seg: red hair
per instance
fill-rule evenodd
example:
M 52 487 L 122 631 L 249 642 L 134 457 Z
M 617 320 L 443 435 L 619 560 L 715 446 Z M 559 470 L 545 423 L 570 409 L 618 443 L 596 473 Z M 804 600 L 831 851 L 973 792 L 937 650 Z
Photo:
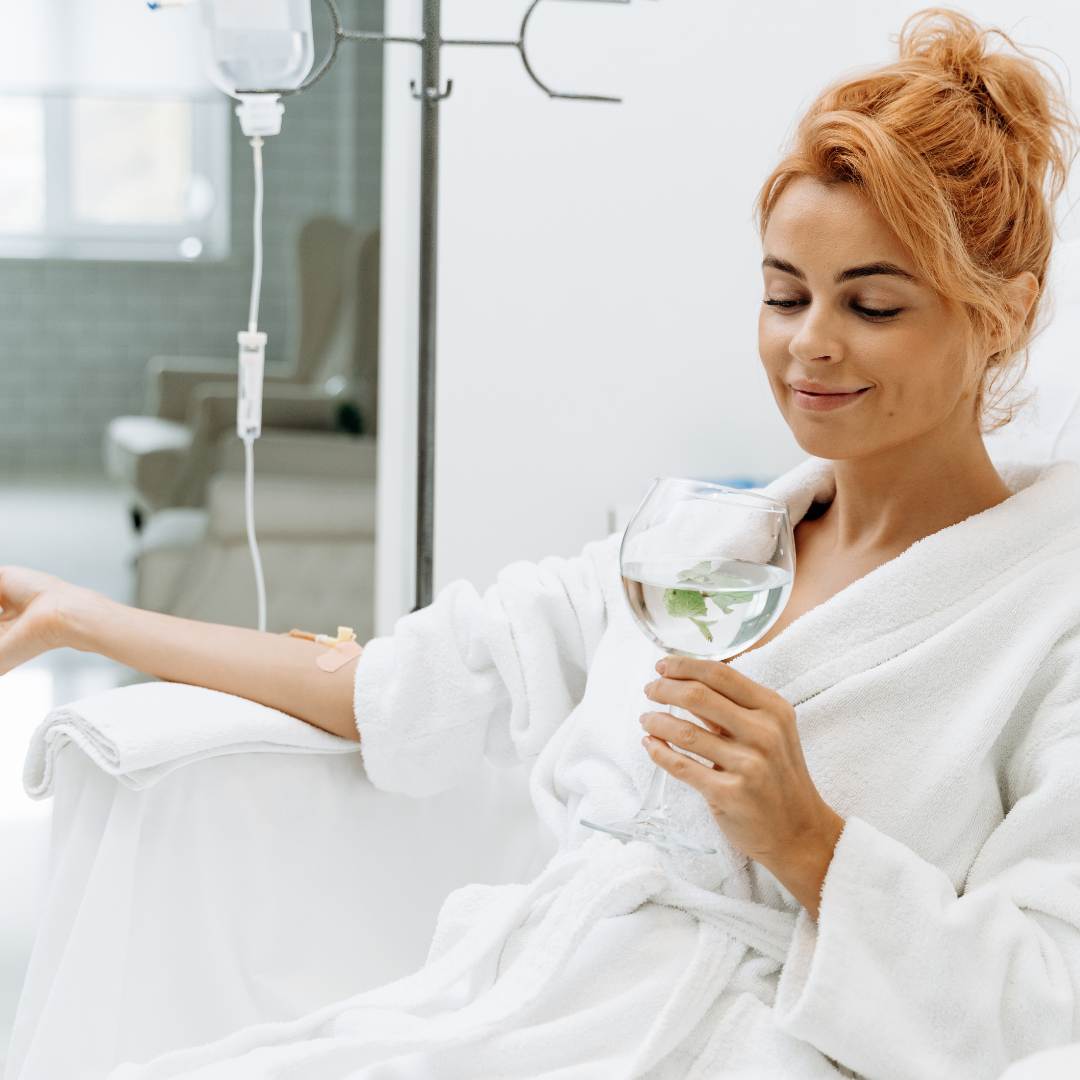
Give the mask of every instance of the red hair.
M 966 316 L 970 358 L 984 365 L 974 405 L 984 434 L 1010 423 L 1026 400 L 995 412 L 997 404 L 1025 375 L 1055 234 L 1051 204 L 1063 190 L 1076 149 L 1077 124 L 1057 73 L 1047 66 L 1048 75 L 1000 29 L 983 29 L 962 13 L 942 8 L 927 8 L 907 18 L 898 36 L 899 60 L 825 87 L 798 124 L 791 148 L 763 184 L 755 201 L 755 214 L 762 236 L 779 195 L 798 176 L 854 184 L 898 235 L 925 281 Z M 1019 334 L 1012 334 L 1006 282 L 1026 270 L 1038 279 L 1039 293 Z M 1019 371 L 1006 393 L 992 397 L 1008 370 Z M 986 48 L 994 33 L 1015 50 L 1016 54 Z

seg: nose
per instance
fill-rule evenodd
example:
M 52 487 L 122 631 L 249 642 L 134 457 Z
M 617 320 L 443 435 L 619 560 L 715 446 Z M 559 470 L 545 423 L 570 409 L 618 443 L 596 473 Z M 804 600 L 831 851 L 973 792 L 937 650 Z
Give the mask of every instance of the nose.
M 792 357 L 801 362 L 807 362 L 812 360 L 833 361 L 842 359 L 843 348 L 835 322 L 831 317 L 826 304 L 811 304 L 804 308 L 795 321 L 794 331 L 789 341 L 788 349 Z

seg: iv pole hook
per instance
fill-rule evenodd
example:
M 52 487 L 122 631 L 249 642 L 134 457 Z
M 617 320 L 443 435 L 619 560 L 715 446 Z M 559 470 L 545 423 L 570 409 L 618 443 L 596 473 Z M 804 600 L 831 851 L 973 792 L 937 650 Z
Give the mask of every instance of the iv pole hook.
M 413 97 L 417 100 L 426 100 L 427 103 L 437 102 L 445 99 L 449 97 L 452 91 L 453 79 L 448 79 L 445 91 L 440 93 L 435 87 L 424 87 L 424 93 L 422 94 L 417 92 L 416 83 L 416 79 L 410 80 L 410 90 Z

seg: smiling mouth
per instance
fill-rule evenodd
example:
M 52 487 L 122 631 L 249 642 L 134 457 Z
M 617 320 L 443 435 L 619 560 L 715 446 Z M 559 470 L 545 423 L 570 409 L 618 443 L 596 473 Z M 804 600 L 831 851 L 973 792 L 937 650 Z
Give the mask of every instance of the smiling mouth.
M 868 392 L 873 387 L 866 387 L 856 391 L 824 393 L 804 391 L 791 387 L 792 393 L 792 400 L 794 407 L 807 412 L 821 414 L 844 408 Z
M 805 394 L 809 396 L 835 397 L 844 396 L 850 396 L 856 394 L 865 392 L 869 387 L 862 388 L 856 391 L 842 392 L 817 392 L 802 390 L 795 387 L 791 387 L 795 392 Z
M 864 394 L 870 388 L 864 386 L 862 390 L 844 390 L 833 393 L 825 394 L 815 390 L 799 390 L 794 387 L 791 388 L 798 394 L 805 394 L 809 397 L 853 397 L 857 394 Z

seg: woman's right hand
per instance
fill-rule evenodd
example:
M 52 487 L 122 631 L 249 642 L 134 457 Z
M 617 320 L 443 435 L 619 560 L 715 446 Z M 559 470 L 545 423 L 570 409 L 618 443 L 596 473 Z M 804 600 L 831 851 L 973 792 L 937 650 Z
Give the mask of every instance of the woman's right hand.
M 69 644 L 66 632 L 68 615 L 78 606 L 85 604 L 98 594 L 48 573 L 19 566 L 0 566 L 0 676 L 43 653 Z

